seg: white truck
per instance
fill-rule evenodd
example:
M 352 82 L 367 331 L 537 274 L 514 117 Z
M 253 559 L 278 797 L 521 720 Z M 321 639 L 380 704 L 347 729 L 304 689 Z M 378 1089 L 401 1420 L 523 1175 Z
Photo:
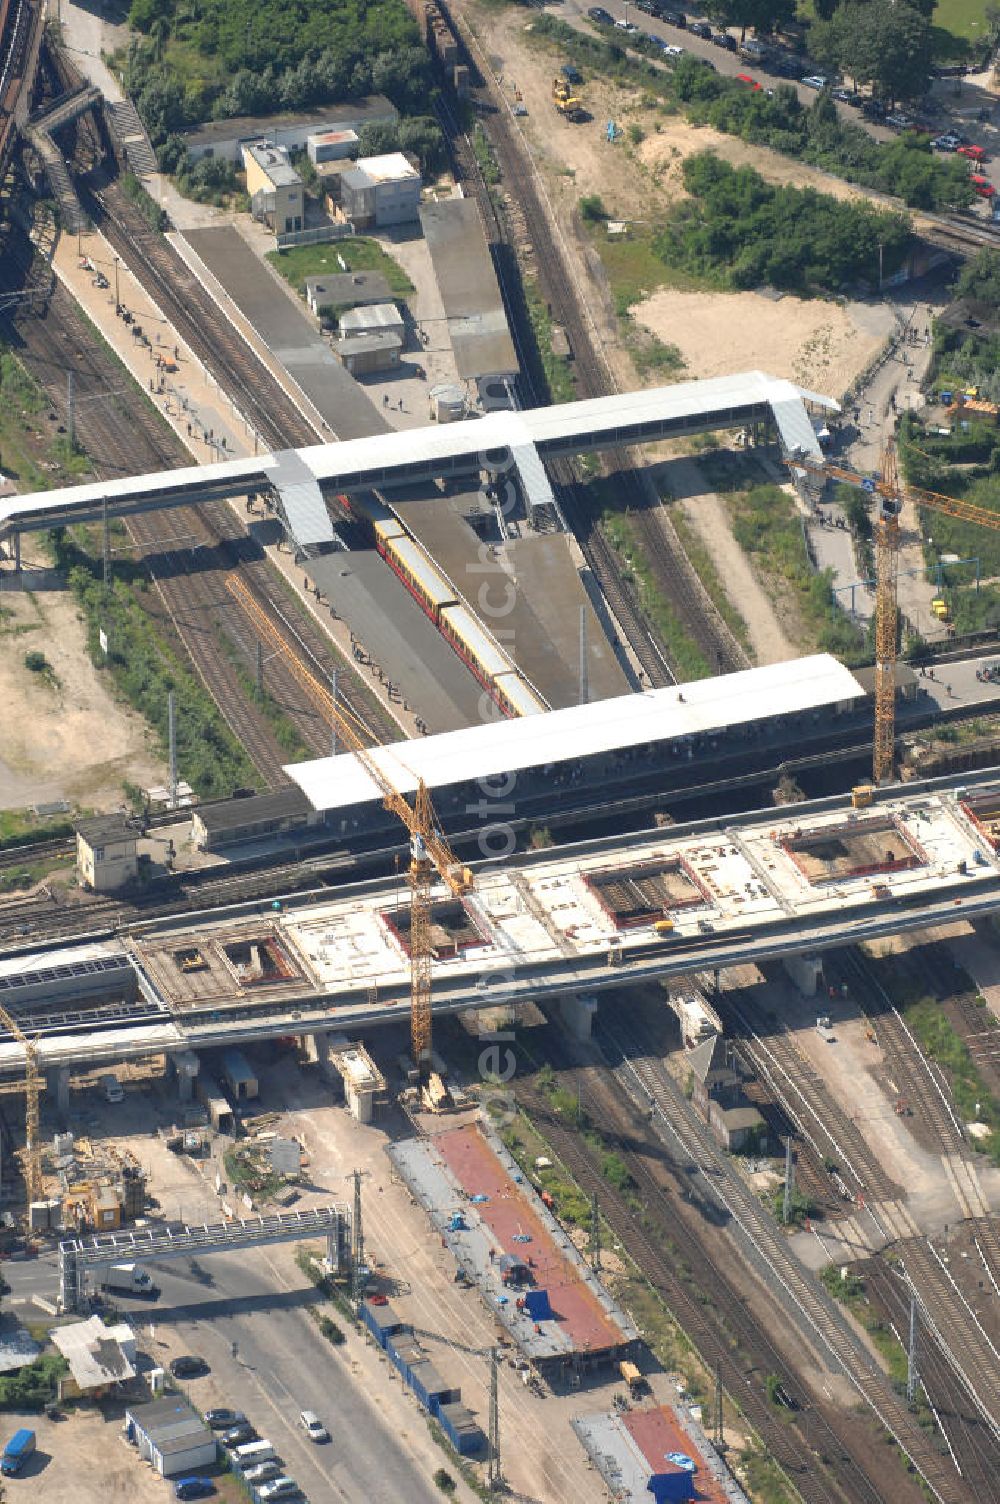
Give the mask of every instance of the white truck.
M 110 1291 L 153 1297 L 157 1292 L 149 1273 L 136 1263 L 121 1263 L 104 1267 L 100 1279 L 101 1288 Z

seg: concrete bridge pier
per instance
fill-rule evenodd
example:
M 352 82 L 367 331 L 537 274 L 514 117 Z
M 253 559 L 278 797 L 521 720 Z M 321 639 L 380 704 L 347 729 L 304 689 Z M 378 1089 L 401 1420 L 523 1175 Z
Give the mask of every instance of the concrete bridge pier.
M 58 1114 L 62 1117 L 67 1117 L 70 1110 L 70 1084 L 71 1072 L 68 1066 L 52 1068 L 47 1073 L 47 1088 L 54 1098 Z
M 559 1000 L 559 1011 L 563 1022 L 571 1034 L 579 1040 L 591 1039 L 593 1020 L 598 1008 L 597 996 L 591 993 L 578 993 L 562 996 Z
M 816 995 L 822 976 L 822 961 L 817 955 L 794 953 L 783 958 L 783 965 L 788 975 L 804 997 L 815 997 Z
M 200 1067 L 200 1059 L 194 1051 L 184 1050 L 171 1056 L 172 1063 L 177 1076 L 179 1097 L 182 1104 L 191 1102 L 193 1095 L 194 1082 L 199 1073 Z

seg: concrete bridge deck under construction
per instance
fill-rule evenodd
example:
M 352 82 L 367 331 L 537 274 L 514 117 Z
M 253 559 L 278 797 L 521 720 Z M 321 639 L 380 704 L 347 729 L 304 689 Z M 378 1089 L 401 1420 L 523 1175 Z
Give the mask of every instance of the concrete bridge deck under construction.
M 841 798 L 800 805 L 785 814 L 767 809 L 726 824 L 711 820 L 480 864 L 474 893 L 463 903 L 435 894 L 433 994 L 439 1012 L 566 996 L 830 947 L 1000 910 L 1000 774 L 995 769 L 956 788 L 946 780 L 882 791 L 862 810 Z M 26 1029 L 37 1033 L 40 1064 L 64 1066 L 335 1029 L 357 1031 L 405 1018 L 409 1007 L 408 906 L 405 884 L 382 879 L 332 892 L 298 894 L 275 906 L 253 904 L 153 921 L 120 934 L 0 961 L 0 987 Z M 23 1049 L 9 1038 L 0 1042 L 0 1075 L 23 1071 Z M 99 1001 L 131 991 L 136 1007 L 124 1017 L 97 1013 Z M 72 1034 L 53 1012 L 70 996 L 77 1010 Z M 80 994 L 85 984 L 96 1000 L 93 1027 L 88 1027 Z

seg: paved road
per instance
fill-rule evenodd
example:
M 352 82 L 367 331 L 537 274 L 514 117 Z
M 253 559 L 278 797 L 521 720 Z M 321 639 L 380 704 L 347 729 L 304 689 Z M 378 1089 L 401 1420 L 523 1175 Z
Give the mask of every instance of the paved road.
M 190 1260 L 148 1265 L 162 1293 L 156 1303 L 122 1298 L 122 1305 L 136 1325 L 140 1349 L 163 1362 L 183 1351 L 200 1355 L 210 1364 L 211 1375 L 184 1385 L 200 1410 L 221 1403 L 244 1411 L 261 1436 L 270 1440 L 311 1504 L 368 1504 L 371 1499 L 403 1499 L 409 1504 L 440 1504 L 440 1495 L 429 1479 L 434 1468 L 414 1455 L 393 1427 L 391 1415 L 400 1413 L 397 1383 L 385 1412 L 351 1369 L 350 1359 L 323 1338 L 305 1307 L 316 1299 L 311 1285 L 266 1249 L 208 1258 L 201 1267 Z M 56 1292 L 56 1255 L 3 1264 L 3 1272 L 13 1292 L 5 1301 L 23 1319 L 37 1319 L 39 1312 L 19 1303 L 38 1293 L 53 1300 Z M 329 1427 L 333 1444 L 317 1447 L 295 1423 L 301 1409 L 313 1409 Z M 408 1405 L 404 1414 L 423 1443 L 423 1424 Z

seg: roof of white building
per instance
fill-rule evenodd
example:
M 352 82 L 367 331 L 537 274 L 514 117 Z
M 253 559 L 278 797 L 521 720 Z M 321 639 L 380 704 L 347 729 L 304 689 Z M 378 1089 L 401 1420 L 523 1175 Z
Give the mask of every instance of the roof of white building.
M 731 726 L 782 715 L 804 712 L 861 698 L 864 693 L 852 674 L 831 655 L 820 654 L 723 676 L 526 717 L 510 719 L 371 749 L 370 754 L 391 782 L 404 793 L 414 792 L 420 779 L 431 789 L 668 739 L 714 733 Z M 380 792 L 354 753 L 291 765 L 286 769 L 317 809 L 337 809 L 380 798 Z

